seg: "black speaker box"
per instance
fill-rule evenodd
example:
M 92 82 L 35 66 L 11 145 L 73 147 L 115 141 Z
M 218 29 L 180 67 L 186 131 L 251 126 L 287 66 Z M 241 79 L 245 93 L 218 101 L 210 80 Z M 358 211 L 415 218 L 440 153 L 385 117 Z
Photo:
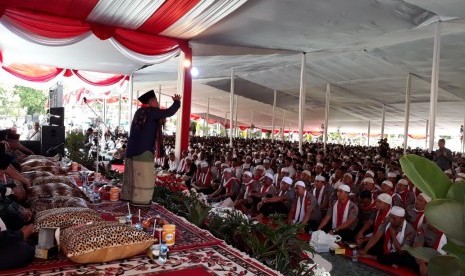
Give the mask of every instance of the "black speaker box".
M 49 111 L 50 116 L 49 123 L 50 121 L 50 125 L 63 126 L 64 126 L 64 107 L 51 107 Z
M 21 144 L 34 152 L 34 154 L 38 155 L 41 154 L 41 142 L 39 141 L 21 140 L 20 142 Z
M 43 125 L 41 132 L 41 154 L 45 156 L 53 156 L 59 153 L 63 156 L 64 155 L 65 141 L 65 126 L 49 126 Z

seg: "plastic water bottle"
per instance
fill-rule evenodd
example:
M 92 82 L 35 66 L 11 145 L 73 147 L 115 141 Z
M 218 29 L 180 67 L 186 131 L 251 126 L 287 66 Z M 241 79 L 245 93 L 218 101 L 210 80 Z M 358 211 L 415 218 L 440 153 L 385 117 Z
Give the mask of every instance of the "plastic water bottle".
M 158 261 L 160 263 L 165 263 L 167 259 L 168 248 L 166 244 L 166 242 L 162 241 L 160 248 L 160 251 Z
M 356 248 L 354 248 L 352 252 L 352 260 L 353 262 L 357 262 L 358 260 L 358 252 Z

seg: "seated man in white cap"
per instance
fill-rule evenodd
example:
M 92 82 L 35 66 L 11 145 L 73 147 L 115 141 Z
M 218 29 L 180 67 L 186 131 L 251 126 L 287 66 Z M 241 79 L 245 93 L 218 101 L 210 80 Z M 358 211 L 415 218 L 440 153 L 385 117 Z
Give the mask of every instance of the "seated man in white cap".
M 333 193 L 333 188 L 328 185 L 327 185 L 325 177 L 321 175 L 317 175 L 315 178 L 314 187 L 312 191 L 312 193 L 315 197 L 320 208 L 322 217 L 325 217 L 330 204 L 330 200 L 331 196 Z
M 387 175 L 387 180 L 391 181 L 391 183 L 397 183 L 398 181 L 397 177 L 398 179 L 398 177 L 397 173 L 393 172 L 389 172 Z
M 283 178 L 287 176 L 287 177 L 291 177 L 290 176 L 288 168 L 283 167 L 279 172 L 275 174 L 273 180 L 273 184 L 277 186 L 281 183 L 282 179 Z
M 265 176 L 265 168 L 261 165 L 257 165 L 255 168 L 255 173 L 254 171 L 253 179 L 256 181 L 263 181 Z
M 253 179 L 252 173 L 249 171 L 245 171 L 242 176 L 242 183 L 243 185 L 241 187 L 240 192 L 235 202 L 235 207 L 238 211 L 239 210 L 245 214 L 249 214 L 250 211 L 253 206 L 253 200 L 250 196 L 250 195 L 254 190 L 258 190 L 259 188 L 259 183 L 254 180 Z
M 376 208 L 377 210 L 370 218 L 362 227 L 359 231 L 356 236 L 356 241 L 358 246 L 361 247 L 364 243 L 368 241 L 371 236 L 376 233 L 380 226 L 385 222 L 388 217 L 391 207 L 392 201 L 392 197 L 388 194 L 384 193 L 380 194 L 375 202 Z
M 381 192 L 386 194 L 390 194 L 388 195 L 393 196 L 394 192 L 393 193 L 394 186 L 392 182 L 388 180 L 384 180 L 381 184 Z
M 253 208 L 252 213 L 256 214 L 257 210 L 256 208 L 258 203 L 262 200 L 262 198 L 266 197 L 270 198 L 277 194 L 277 189 L 273 184 L 273 175 L 266 173 L 264 178 L 263 181 L 261 181 L 259 189 L 252 191 L 253 192 L 249 195 L 253 200 L 254 204 Z
M 295 184 L 295 191 L 296 197 L 289 212 L 288 219 L 288 223 L 299 224 L 305 225 L 305 231 L 307 232 L 308 230 L 315 231 L 318 226 L 321 219 L 321 211 L 314 195 L 306 189 L 305 184 L 301 181 L 297 181 Z
M 408 259 L 409 254 L 405 251 L 402 251 L 402 246 L 407 245 L 412 246 L 415 235 L 415 231 L 411 225 L 405 220 L 405 210 L 397 206 L 391 207 L 390 215 L 390 219 L 380 226 L 378 230 L 365 247 L 359 251 L 361 257 L 376 259 L 382 264 L 387 265 L 394 265 L 409 266 Z M 382 252 L 376 255 L 367 254 L 376 244 L 381 238 L 383 241 Z
M 381 191 L 375 187 L 375 182 L 373 178 L 366 178 L 362 180 L 362 184 L 363 186 L 362 190 L 367 190 L 371 192 L 372 194 L 373 199 L 376 199 L 379 194 L 381 194 Z
M 272 168 L 271 167 L 271 163 L 269 159 L 264 159 L 263 162 L 263 167 L 265 168 L 265 172 L 274 175 L 274 172 Z
M 350 200 L 349 197 L 350 191 L 351 193 L 350 187 L 345 184 L 341 184 L 337 190 L 337 201 L 329 208 L 327 213 L 320 224 L 318 230 L 326 229 L 327 230 L 332 229 L 328 232 L 331 234 L 336 234 L 341 236 L 344 241 L 349 241 L 354 240 L 355 235 L 354 231 L 357 225 L 358 213 L 358 209 L 357 205 Z M 331 224 L 327 223 L 331 220 Z
M 206 161 L 202 161 L 200 164 L 200 173 L 196 180 L 192 185 L 192 187 L 198 191 L 208 195 L 209 194 L 213 193 L 213 187 L 211 186 L 212 174 L 209 165 Z
M 409 206 L 414 204 L 415 202 L 415 196 L 414 192 L 410 191 L 408 188 L 408 181 L 405 179 L 400 179 L 397 183 L 396 188 L 397 192 L 392 196 L 393 199 L 392 206 L 397 206 L 401 207 L 405 209 Z
M 312 188 L 311 176 L 312 176 L 310 171 L 307 170 L 303 170 L 301 173 L 300 180 L 301 181 L 305 183 L 307 190 L 309 190 L 309 192 Z
M 223 170 L 223 182 L 216 191 L 209 195 L 208 197 L 208 201 L 212 202 L 216 202 L 221 201 L 230 197 L 232 201 L 235 201 L 238 195 L 240 190 L 240 186 L 239 181 L 235 178 L 233 174 L 233 170 L 231 168 L 227 168 Z
M 295 197 L 295 192 L 292 188 L 292 179 L 289 177 L 284 177 L 280 184 L 280 188 L 278 194 L 269 198 L 265 196 L 257 206 L 259 213 L 255 218 L 259 220 L 263 219 L 263 217 L 267 217 L 272 214 L 278 213 L 283 214 L 288 214 L 294 201 Z
M 420 193 L 417 197 L 414 205 L 407 206 L 406 211 L 407 214 L 406 219 L 409 223 L 411 223 L 415 230 L 418 230 L 425 221 L 425 217 L 424 212 L 426 204 L 430 202 L 431 198 L 424 193 Z

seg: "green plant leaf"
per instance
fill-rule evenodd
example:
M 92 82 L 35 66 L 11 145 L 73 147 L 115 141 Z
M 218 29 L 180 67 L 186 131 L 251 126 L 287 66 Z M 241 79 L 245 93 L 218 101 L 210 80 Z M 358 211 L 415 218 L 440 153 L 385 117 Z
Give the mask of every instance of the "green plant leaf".
M 402 169 L 409 179 L 423 192 L 429 196 L 434 199 L 442 199 L 446 198 L 447 193 L 451 185 L 451 181 L 449 179 L 435 163 L 423 157 L 418 156 L 413 154 L 409 154 L 402 157 L 400 161 Z
M 453 255 L 463 262 L 464 264 L 465 262 L 465 247 L 463 246 L 458 245 L 452 241 L 448 240 L 447 243 L 442 249 L 451 255 Z
M 429 261 L 427 269 L 428 271 L 428 275 L 433 276 L 440 276 L 444 275 L 451 276 L 461 276 L 465 275 L 465 270 L 464 272 L 463 264 L 457 258 L 450 256 L 438 256 L 433 258 Z
M 432 248 L 424 247 L 411 247 L 407 245 L 406 245 L 402 247 L 402 249 L 407 251 L 408 252 L 414 257 L 418 259 L 425 260 L 423 261 L 427 262 L 434 257 L 442 255 L 438 252 L 438 251 Z
M 465 202 L 465 181 L 461 181 L 453 184 L 448 191 L 447 196 L 448 199 L 456 200 L 457 201 L 464 204 Z
M 445 233 L 448 238 L 452 238 L 461 242 L 465 242 L 465 228 L 463 212 L 464 212 L 464 205 L 456 201 L 448 199 L 441 199 L 439 200 L 434 200 L 427 204 L 425 210 L 425 215 L 429 223 L 431 223 L 435 227 Z

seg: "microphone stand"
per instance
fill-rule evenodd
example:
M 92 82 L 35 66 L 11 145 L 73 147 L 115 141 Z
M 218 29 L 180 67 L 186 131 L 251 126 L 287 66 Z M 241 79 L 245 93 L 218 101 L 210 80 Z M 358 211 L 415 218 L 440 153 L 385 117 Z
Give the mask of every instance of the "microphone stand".
M 116 137 L 111 131 L 111 130 L 101 118 L 95 111 L 87 102 L 87 100 L 85 96 L 83 99 L 84 102 L 87 106 L 94 114 L 97 118 L 97 123 L 100 130 L 100 124 L 103 123 L 103 124 L 106 128 L 112 137 Z M 96 152 L 97 150 L 96 164 L 96 168 L 95 172 L 98 173 L 99 169 L 99 161 L 100 145 L 100 141 L 99 137 L 96 138 L 98 138 L 97 140 L 98 142 Z M 101 136 L 104 137 L 104 136 L 105 135 Z M 98 136 L 98 132 L 97 135 Z

